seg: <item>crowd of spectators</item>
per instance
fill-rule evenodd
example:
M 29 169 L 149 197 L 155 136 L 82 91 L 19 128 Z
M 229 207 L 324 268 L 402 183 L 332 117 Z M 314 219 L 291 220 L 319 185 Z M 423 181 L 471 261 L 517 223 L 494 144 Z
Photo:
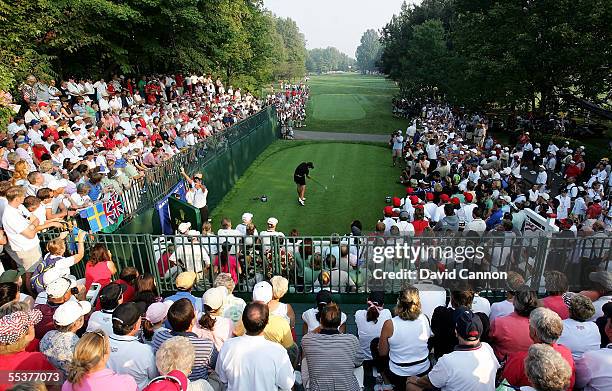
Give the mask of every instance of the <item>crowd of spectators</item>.
M 309 97 L 309 89 L 305 82 L 300 82 L 302 83 L 293 85 L 289 83 L 282 84 L 280 91 L 267 96 L 267 104 L 275 106 L 281 129 L 282 138 L 294 139 L 294 129 L 300 128 L 305 126 L 306 112 L 306 107 Z

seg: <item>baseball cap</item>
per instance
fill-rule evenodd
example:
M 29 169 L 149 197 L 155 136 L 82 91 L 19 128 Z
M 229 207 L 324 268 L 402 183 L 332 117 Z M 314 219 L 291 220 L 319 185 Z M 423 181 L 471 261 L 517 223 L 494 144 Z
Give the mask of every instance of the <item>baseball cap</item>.
M 599 284 L 607 290 L 612 290 L 612 272 L 604 271 L 599 271 L 595 272 L 591 272 L 589 275 L 590 280 Z
M 473 197 L 472 193 L 468 193 L 467 191 L 464 195 L 466 202 L 471 202 L 473 201 Z
M 176 285 L 178 289 L 182 289 L 184 290 L 191 289 L 195 283 L 197 277 L 196 273 L 191 271 L 186 271 L 188 272 L 183 272 L 178 275 L 176 279 Z
M 191 223 L 189 222 L 186 222 L 179 224 L 178 229 L 179 233 L 185 234 L 186 232 L 190 230 L 191 226 Z
M 427 192 L 426 194 L 426 198 L 428 201 L 432 201 L 434 198 L 434 194 L 430 192 Z
M 414 193 L 414 189 L 411 187 L 407 187 L 406 190 L 406 194 L 412 194 Z
M 257 301 L 262 302 L 266 304 L 272 300 L 273 296 L 273 290 L 271 284 L 266 281 L 261 281 L 254 286 L 253 291 L 253 301 Z
M 19 311 L 3 316 L 0 320 L 0 343 L 8 345 L 16 343 L 19 340 L 29 331 L 29 327 L 40 322 L 42 318 L 41 310 L 35 309 L 28 311 Z
M 457 197 L 452 197 L 450 200 L 450 202 L 454 205 L 460 205 L 460 199 Z
M 225 296 L 225 291 L 217 287 L 218 288 L 211 288 L 207 290 L 204 294 L 202 298 L 204 304 L 211 308 L 212 310 L 216 310 L 222 307 L 224 300 Z
M 479 316 L 470 310 L 464 307 L 461 307 L 456 310 L 454 315 L 455 321 L 455 328 L 459 336 L 465 340 L 470 341 L 475 341 L 479 339 L 482 334 L 483 330 L 482 322 Z
M 330 291 L 328 290 L 322 290 L 317 293 L 316 298 L 317 304 L 328 304 L 333 301 L 332 300 L 332 295 Z
M 267 220 L 267 224 L 270 225 L 276 226 L 278 223 L 278 219 L 274 218 L 275 217 L 271 217 Z
M 420 200 L 419 199 L 417 196 L 413 195 L 409 197 L 410 200 L 412 205 L 418 204 Z
M 71 289 L 73 282 L 69 278 L 63 277 L 54 280 L 48 284 L 45 284 L 45 291 L 49 298 L 60 298 L 64 296 L 69 289 Z M 43 276 L 43 281 L 45 280 L 45 276 Z
M 146 310 L 146 304 L 143 302 L 127 302 L 119 305 L 113 312 L 112 319 L 113 323 L 117 322 L 125 326 L 134 325 Z
M 25 273 L 25 271 L 21 271 L 12 269 L 14 270 L 7 270 L 3 272 L 0 276 L 0 283 L 3 283 L 14 282 Z
M 243 213 L 242 218 L 241 218 L 243 223 L 244 222 L 252 220 L 253 216 L 253 214 L 251 213 L 245 212 L 247 213 Z
M 56 310 L 53 315 L 53 319 L 55 323 L 59 326 L 67 326 L 73 323 L 81 317 L 87 315 L 92 309 L 91 303 L 87 301 L 78 301 L 70 300 L 60 305 Z
M 106 302 L 113 303 L 119 300 L 119 299 L 125 290 L 126 286 L 122 284 L 116 283 L 111 283 L 101 289 L 99 297 L 101 303 Z
M 159 323 L 165 318 L 170 307 L 174 302 L 169 300 L 167 301 L 154 303 L 150 305 L 146 311 L 145 318 L 153 324 Z
M 393 207 L 391 206 L 385 206 L 383 210 L 384 215 L 389 216 L 391 216 L 393 213 Z
M 543 193 L 539 195 L 541 196 L 539 197 L 541 197 L 545 200 L 549 200 L 550 198 L 550 197 L 547 193 Z
M 48 188 L 55 191 L 56 190 L 67 187 L 67 181 L 63 179 L 59 179 L 61 180 L 53 180 L 49 183 Z
M 450 198 L 448 194 L 441 194 L 439 198 L 440 198 L 440 200 L 444 202 L 448 202 Z

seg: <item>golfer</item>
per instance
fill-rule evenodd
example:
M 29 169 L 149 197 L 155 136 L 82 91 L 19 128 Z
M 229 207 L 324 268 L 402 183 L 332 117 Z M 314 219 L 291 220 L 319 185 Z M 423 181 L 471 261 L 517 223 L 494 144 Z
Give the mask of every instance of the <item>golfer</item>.
M 314 166 L 312 162 L 302 162 L 296 167 L 294 174 L 294 181 L 297 186 L 298 199 L 298 203 L 303 206 L 305 205 L 305 198 L 306 180 L 307 176 L 310 180 L 309 171 L 310 169 L 314 169 Z

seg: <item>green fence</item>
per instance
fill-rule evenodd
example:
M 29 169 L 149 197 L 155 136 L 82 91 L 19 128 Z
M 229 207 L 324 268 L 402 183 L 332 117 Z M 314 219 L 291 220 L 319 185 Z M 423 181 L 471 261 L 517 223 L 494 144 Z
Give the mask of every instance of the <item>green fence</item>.
M 273 107 L 269 107 L 221 132 L 207 138 L 193 147 L 186 148 L 159 166 L 147 171 L 143 180 L 139 182 L 129 191 L 124 193 L 124 200 L 131 218 L 139 220 L 135 223 L 139 226 L 151 227 L 150 217 L 147 222 L 137 216 L 153 208 L 182 178 L 179 168 L 183 167 L 188 174 L 203 172 L 205 176 L 205 183 L 210 190 L 208 198 L 209 209 L 215 207 L 254 160 L 275 140 L 279 137 L 278 124 L 276 113 Z M 132 228 L 125 228 L 121 230 L 129 232 Z
M 107 244 L 119 269 L 132 265 L 142 272 L 152 273 L 156 277 L 158 289 L 167 293 L 175 290 L 174 278 L 179 271 L 189 270 L 198 273 L 198 285 L 195 291 L 202 292 L 211 286 L 218 271 L 214 266 L 216 258 L 224 248 L 238 258 L 241 268 L 236 286 L 236 292 L 249 296 L 256 282 L 278 275 L 286 277 L 290 283 L 291 300 L 298 301 L 309 300 L 318 289 L 329 289 L 339 295 L 344 302 L 352 302 L 351 295 L 359 302 L 368 291 L 382 290 L 389 294 L 397 294 L 404 284 L 422 279 L 421 270 L 427 270 L 432 280 L 440 280 L 442 286 L 449 290 L 467 278 L 472 286 L 490 297 L 502 298 L 506 285 L 505 273 L 513 271 L 522 275 L 527 285 L 536 291 L 543 291 L 543 275 L 548 271 L 555 270 L 565 273 L 573 290 L 593 288 L 588 273 L 597 270 L 611 270 L 610 255 L 612 251 L 612 236 L 608 234 L 581 238 L 569 238 L 556 235 L 515 237 L 493 232 L 480 237 L 453 236 L 408 238 L 375 236 L 353 237 L 242 237 L 100 234 L 95 236 L 95 242 Z M 158 262 L 164 253 L 169 253 L 174 264 L 170 269 L 160 270 Z M 480 274 L 464 278 L 462 270 Z M 84 272 L 82 263 L 74 272 L 80 275 Z M 453 270 L 457 274 L 454 279 L 450 274 Z M 388 277 L 394 273 L 395 278 Z

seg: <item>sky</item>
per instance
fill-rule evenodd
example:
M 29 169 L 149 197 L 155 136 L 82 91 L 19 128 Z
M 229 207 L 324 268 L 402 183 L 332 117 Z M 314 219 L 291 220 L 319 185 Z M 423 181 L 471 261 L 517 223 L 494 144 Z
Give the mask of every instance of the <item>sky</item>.
M 360 43 L 361 36 L 368 29 L 372 28 L 378 31 L 389 21 L 394 14 L 399 14 L 404 0 L 264 0 L 265 7 L 280 17 L 289 17 L 295 21 L 306 38 L 306 45 L 308 49 L 319 48 L 333 46 L 351 57 L 355 58 L 355 52 Z

